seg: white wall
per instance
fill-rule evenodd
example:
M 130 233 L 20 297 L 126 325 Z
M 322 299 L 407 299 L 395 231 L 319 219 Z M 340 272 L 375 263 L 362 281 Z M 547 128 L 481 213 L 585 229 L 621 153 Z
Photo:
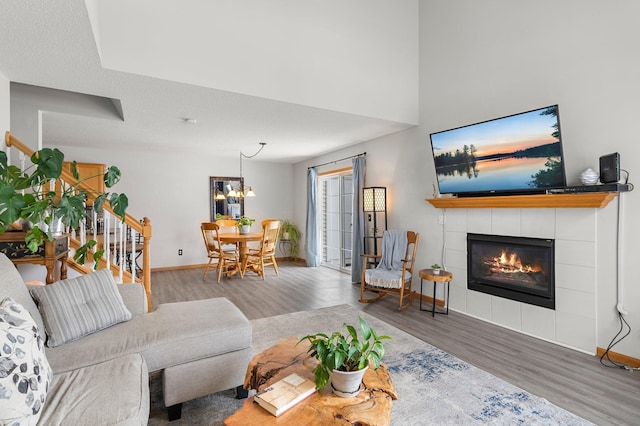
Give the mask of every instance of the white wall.
M 151 6 L 150 2 L 132 2 L 124 0 L 102 2 L 91 0 L 87 4 L 102 64 L 106 68 L 320 108 L 412 124 L 417 123 L 418 87 L 418 0 L 388 0 L 376 1 L 364 0 L 308 2 L 246 0 L 242 2 L 212 1 L 196 1 L 167 2 L 161 7 Z
M 95 117 L 107 120 L 114 120 L 121 121 L 121 117 L 110 98 L 101 97 L 17 83 L 11 83 L 11 128 L 12 135 L 31 148 L 37 151 L 40 128 L 40 114 L 42 114 L 43 133 L 47 133 L 45 128 L 47 115 L 59 113 L 75 116 L 84 116 Z
M 11 130 L 10 125 L 10 82 L 2 72 L 0 72 L 0 130 L 2 134 L 2 150 L 6 149 L 5 148 L 4 141 L 4 136 L 5 132 Z
M 209 176 L 239 176 L 239 161 L 202 156 L 197 153 L 164 151 L 146 152 L 118 152 L 107 149 L 94 149 L 54 144 L 65 153 L 65 159 L 81 162 L 101 163 L 118 166 L 122 172 L 122 181 L 111 190 L 127 194 L 130 204 L 127 212 L 139 219 L 147 216 L 151 221 L 153 235 L 151 241 L 151 268 L 180 266 L 206 263 L 207 259 L 199 226 L 201 222 L 210 220 L 209 209 Z M 48 113 L 61 113 L 92 116 L 115 120 L 121 120 L 110 99 L 50 89 L 14 84 L 12 88 L 12 131 L 15 136 L 33 149 L 37 149 L 38 129 L 38 112 L 43 110 L 43 126 L 46 130 L 46 122 Z M 260 162 L 259 159 L 243 160 L 243 173 L 246 184 L 251 184 L 258 197 L 245 199 L 245 214 L 259 221 L 269 218 L 290 218 L 292 214 L 292 165 Z M 43 137 L 43 146 L 49 146 L 46 131 Z M 178 249 L 183 249 L 183 256 L 178 255 Z
M 597 170 L 599 156 L 617 151 L 621 154 L 622 167 L 630 172 L 632 183 L 640 178 L 640 149 L 636 140 L 636 125 L 640 104 L 640 58 L 636 46 L 640 33 L 634 17 L 640 13 L 640 3 L 630 0 L 620 2 L 614 7 L 598 0 L 558 2 L 548 0 L 529 2 L 456 0 L 447 2 L 420 2 L 420 127 L 412 129 L 296 165 L 295 218 L 303 226 L 306 212 L 304 179 L 307 167 L 367 150 L 367 185 L 388 186 L 391 207 L 388 226 L 411 228 L 421 233 L 417 267 L 423 268 L 441 259 L 443 232 L 437 216 L 443 213 L 423 201 L 433 193 L 435 173 L 429 145 L 429 133 L 553 104 L 559 103 L 568 181 L 577 184 L 579 172 L 589 167 Z M 612 253 L 611 229 L 615 229 L 615 204 L 598 213 L 596 258 L 595 309 L 595 340 L 597 347 L 606 347 L 617 331 L 615 279 L 615 257 Z M 626 319 L 636 330 L 640 325 L 640 287 L 637 283 L 636 265 L 640 252 L 635 243 L 640 236 L 640 223 L 632 219 L 640 209 L 640 199 L 635 191 L 625 195 L 624 247 L 622 252 Z M 640 359 L 640 334 L 634 333 L 615 347 L 616 351 Z M 580 287 L 581 276 L 576 273 L 565 285 Z M 452 304 L 459 310 L 462 295 L 452 293 Z M 476 209 L 478 215 L 493 215 L 497 209 Z M 584 335 L 586 328 L 575 322 L 573 333 Z M 455 280 L 459 286 L 465 274 L 461 271 Z M 468 213 L 449 209 L 448 216 Z M 414 281 L 414 289 L 419 287 L 419 281 Z M 559 214 L 571 214 L 571 209 Z
M 60 146 L 66 156 L 80 162 L 103 162 L 108 165 L 117 165 L 122 171 L 122 180 L 114 188 L 116 192 L 126 192 L 130 202 L 128 212 L 139 219 L 147 216 L 151 221 L 153 235 L 151 241 L 151 268 L 180 266 L 206 263 L 207 259 L 200 231 L 200 222 L 210 221 L 209 210 L 209 176 L 239 176 L 239 163 L 199 156 L 193 153 L 171 152 L 132 152 L 122 153 L 105 150 L 82 149 Z M 256 219 L 255 229 L 262 220 L 270 218 L 290 218 L 292 214 L 291 204 L 292 165 L 247 160 L 242 162 L 245 182 L 251 184 L 257 196 L 245 199 L 245 215 Z M 178 249 L 183 249 L 183 255 L 178 257 Z

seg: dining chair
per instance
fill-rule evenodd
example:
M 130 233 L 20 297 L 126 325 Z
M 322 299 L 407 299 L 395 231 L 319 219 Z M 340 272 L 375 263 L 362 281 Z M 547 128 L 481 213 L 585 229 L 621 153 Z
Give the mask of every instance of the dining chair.
M 278 269 L 275 256 L 281 221 L 273 219 L 262 220 L 262 238 L 257 248 L 250 248 L 247 254 L 246 262 L 243 268 L 242 275 L 243 277 L 247 269 L 254 271 L 265 280 L 265 266 L 273 266 L 276 275 L 278 275 Z
M 233 219 L 216 219 L 215 223 L 219 225 L 219 232 L 227 232 L 236 233 L 238 232 L 237 221 Z M 229 250 L 238 249 L 238 243 L 233 244 L 227 243 L 222 246 L 224 250 Z
M 209 269 L 216 259 L 215 266 L 217 270 L 217 282 L 220 282 L 223 272 L 228 273 L 231 269 L 238 268 L 239 264 L 239 254 L 234 245 L 231 244 L 232 250 L 223 249 L 218 233 L 220 228 L 217 223 L 209 222 L 201 223 L 201 229 L 209 260 L 204 272 L 203 281 L 205 280 Z
M 420 234 L 410 231 L 403 231 L 389 230 L 384 232 L 382 244 L 382 255 L 364 254 L 360 296 L 359 301 L 363 303 L 374 302 L 391 293 L 399 295 L 399 310 L 406 310 L 412 303 L 411 284 L 415 258 Z M 371 259 L 379 259 L 377 268 L 367 269 Z M 365 292 L 372 292 L 377 294 L 373 297 L 365 298 Z M 408 297 L 408 302 L 403 302 Z

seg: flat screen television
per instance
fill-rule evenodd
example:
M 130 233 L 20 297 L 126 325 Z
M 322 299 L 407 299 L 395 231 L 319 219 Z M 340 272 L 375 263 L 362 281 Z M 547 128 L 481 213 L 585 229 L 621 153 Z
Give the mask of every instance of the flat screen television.
M 452 194 L 460 196 L 505 195 L 518 194 L 545 193 L 548 189 L 566 187 L 566 182 L 561 137 L 558 104 L 542 108 L 430 134 L 431 145 L 435 164 L 437 181 L 440 194 Z

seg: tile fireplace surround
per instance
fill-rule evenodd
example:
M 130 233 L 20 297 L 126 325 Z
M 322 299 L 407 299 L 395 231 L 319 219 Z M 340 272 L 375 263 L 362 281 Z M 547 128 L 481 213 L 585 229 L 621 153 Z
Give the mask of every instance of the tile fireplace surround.
M 450 309 L 458 311 L 539 338 L 594 355 L 598 345 L 597 326 L 598 312 L 615 306 L 616 298 L 615 268 L 617 203 L 613 202 L 603 208 L 463 208 L 447 209 L 444 236 L 446 244 L 446 267 L 453 273 L 454 279 L 451 284 Z M 555 239 L 556 309 L 552 310 L 467 289 L 466 277 L 467 247 L 467 233 L 472 233 Z

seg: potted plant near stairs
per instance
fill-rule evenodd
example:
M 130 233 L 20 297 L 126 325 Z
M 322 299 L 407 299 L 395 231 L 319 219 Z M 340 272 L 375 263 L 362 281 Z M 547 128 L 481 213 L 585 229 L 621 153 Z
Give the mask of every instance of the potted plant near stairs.
M 379 368 L 384 352 L 383 340 L 392 339 L 385 335 L 380 336 L 373 330 L 363 318 L 359 317 L 362 339 L 359 338 L 356 328 L 345 323 L 340 330 L 334 332 L 330 335 L 319 333 L 302 337 L 297 344 L 307 341 L 311 344 L 307 352 L 318 359 L 319 363 L 314 372 L 317 389 L 322 390 L 330 381 L 333 393 L 342 397 L 354 397 L 359 394 L 364 373 L 372 363 L 375 369 Z
M 8 165 L 6 152 L 0 152 L 0 233 L 4 232 L 20 219 L 34 225 L 26 232 L 25 241 L 32 252 L 36 252 L 45 240 L 53 241 L 60 230 L 58 226 L 62 225 L 71 229 L 78 229 L 81 221 L 85 220 L 87 199 L 93 200 L 93 207 L 96 212 L 101 213 L 105 203 L 109 202 L 114 212 L 124 221 L 128 200 L 125 194 L 103 192 L 97 193 L 88 190 L 81 183 L 96 176 L 90 176 L 80 180 L 75 161 L 71 165 L 71 173 L 76 182 L 72 183 L 62 180 L 63 171 L 64 154 L 57 149 L 44 148 L 34 153 L 30 158 L 33 165 L 24 171 L 14 165 Z M 76 250 L 74 258 L 79 264 L 84 264 L 87 256 L 92 252 L 95 262 L 102 257 L 103 250 L 92 251 L 97 241 L 91 240 Z M 105 186 L 109 189 L 119 181 L 121 174 L 117 167 L 111 165 L 103 175 Z
M 280 241 L 290 241 L 290 256 L 295 260 L 298 254 L 299 246 L 299 241 L 302 234 L 297 226 L 287 219 L 283 219 L 281 224 L 280 233 Z

